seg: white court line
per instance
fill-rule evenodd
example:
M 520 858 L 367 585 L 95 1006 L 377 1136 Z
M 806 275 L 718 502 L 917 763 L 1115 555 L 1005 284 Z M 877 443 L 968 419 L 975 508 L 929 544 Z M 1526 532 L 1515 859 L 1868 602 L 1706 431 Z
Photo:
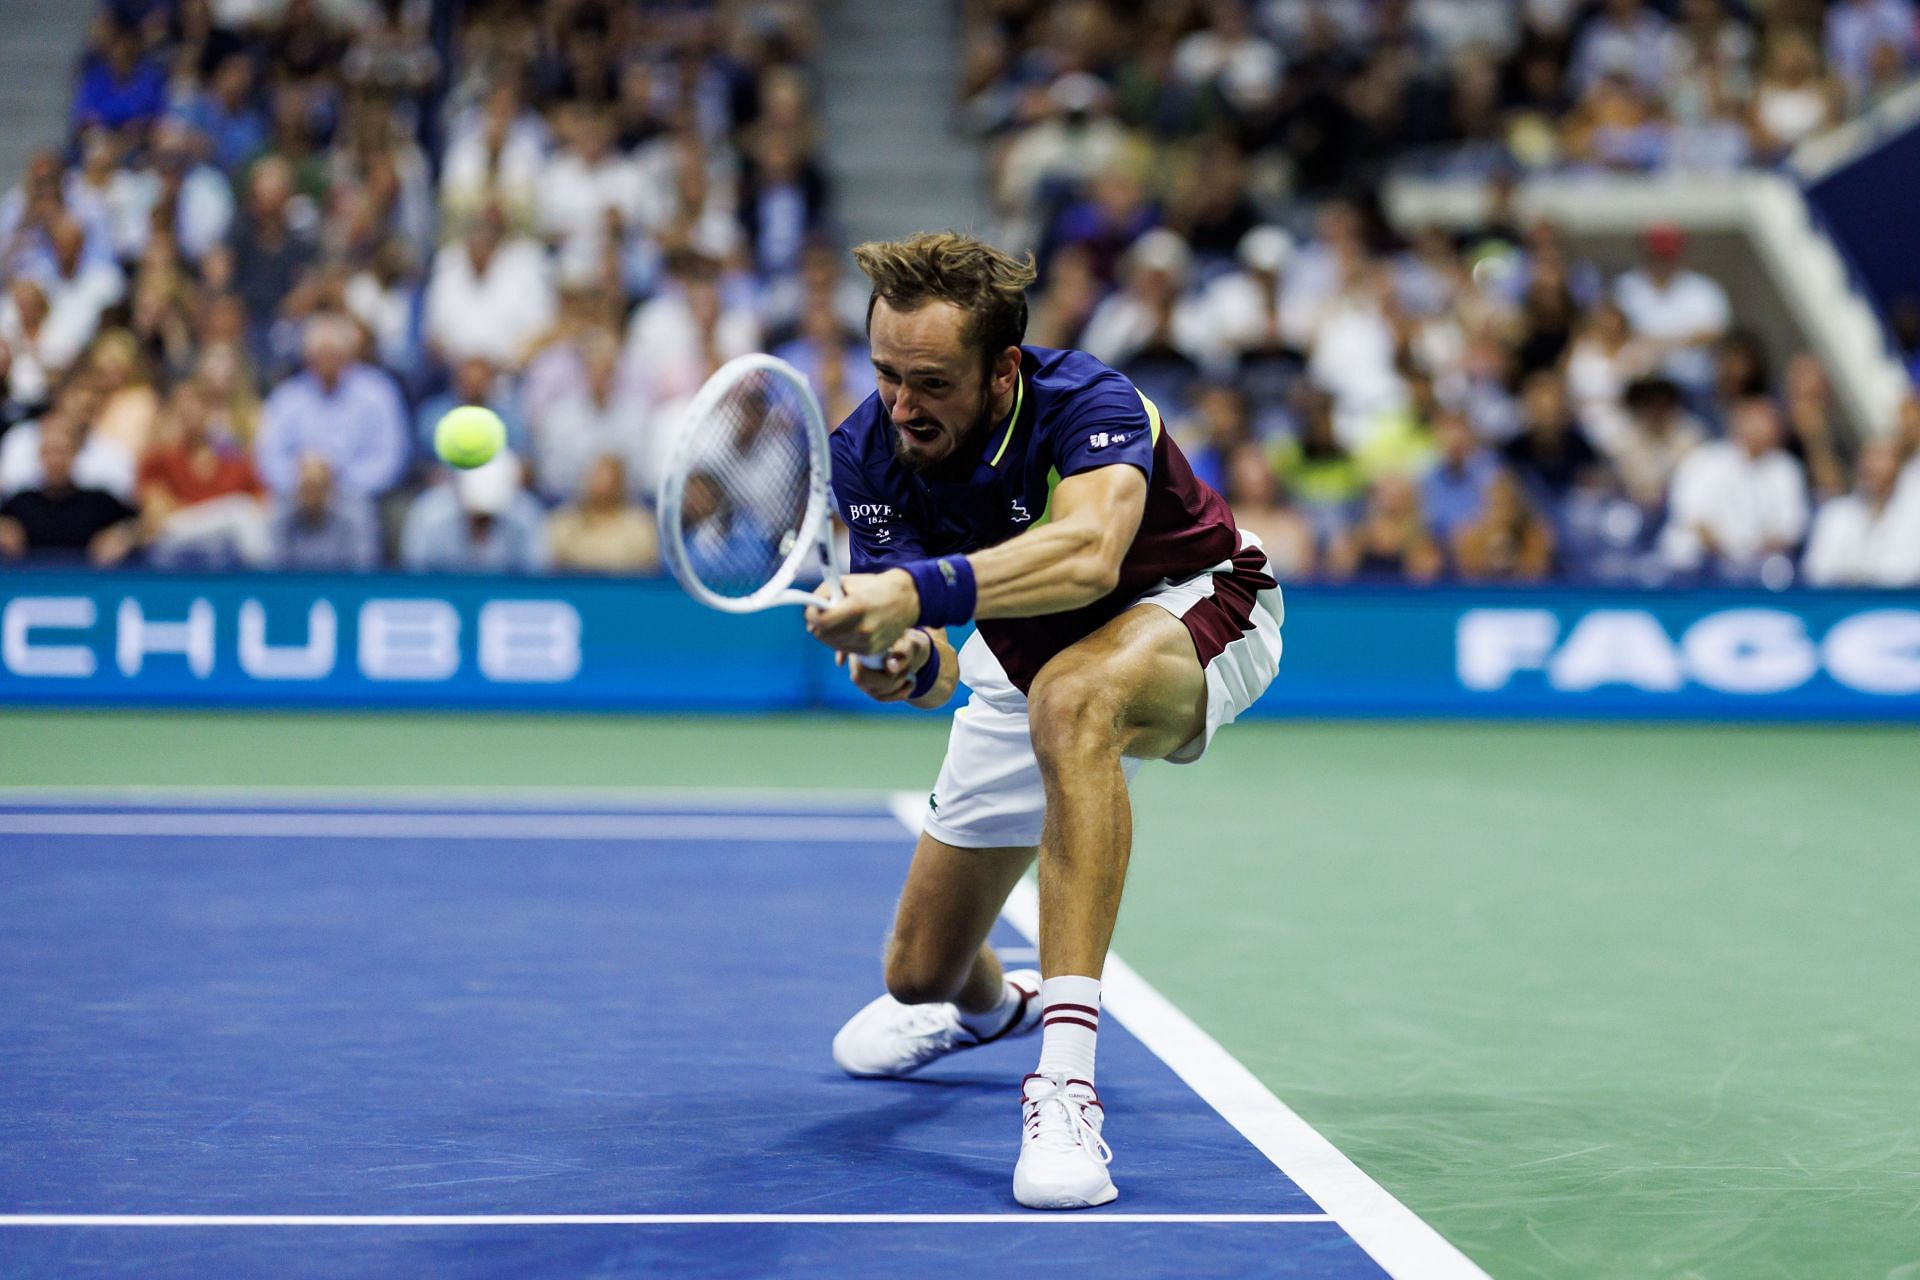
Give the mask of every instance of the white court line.
M 288 812 L 264 813 L 0 813 L 0 834 L 107 836 L 167 836 L 402 839 L 659 840 L 705 841 L 900 842 L 900 828 L 891 818 L 817 815 L 768 816 L 520 813 L 450 814 Z
M 749 792 L 723 787 L 537 787 L 462 785 L 423 787 L 416 785 L 374 786 L 0 786 L 0 807 L 13 804 L 165 808 L 222 805 L 254 809 L 394 806 L 400 808 L 477 811 L 550 807 L 585 813 L 642 809 L 711 810 L 727 814 L 824 810 L 870 810 L 887 802 L 890 793 L 880 790 L 821 788 L 756 788 Z
M 1084 1213 L 1061 1214 L 1005 1213 L 890 1213 L 846 1214 L 816 1213 L 420 1215 L 20 1214 L 0 1215 L 0 1228 L 13 1227 L 456 1227 L 618 1225 L 929 1225 L 1119 1223 L 1283 1224 L 1332 1222 L 1328 1214 Z
M 1279 1099 L 1244 1066 L 1113 952 L 1109 952 L 1102 979 L 1102 1004 L 1153 1053 L 1338 1223 L 1372 1259 L 1397 1280 L 1491 1280 L 1485 1272 L 1377 1183 Z M 1032 942 L 1038 939 L 1038 896 L 1032 881 L 1023 878 L 1016 886 L 1002 915 Z M 899 792 L 889 802 L 896 817 L 914 833 L 920 832 L 926 801 L 923 793 Z

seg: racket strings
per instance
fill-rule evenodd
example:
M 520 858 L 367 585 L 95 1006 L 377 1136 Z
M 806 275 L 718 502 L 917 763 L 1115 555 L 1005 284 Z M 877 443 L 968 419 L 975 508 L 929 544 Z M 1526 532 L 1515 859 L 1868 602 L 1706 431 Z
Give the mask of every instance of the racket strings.
M 704 416 L 686 423 L 688 460 L 679 517 L 679 534 L 686 551 L 686 567 L 714 594 L 737 599 L 753 595 L 778 575 L 797 543 L 811 535 L 807 525 L 811 485 L 808 409 L 803 389 L 772 373 L 756 369 L 742 378 Z

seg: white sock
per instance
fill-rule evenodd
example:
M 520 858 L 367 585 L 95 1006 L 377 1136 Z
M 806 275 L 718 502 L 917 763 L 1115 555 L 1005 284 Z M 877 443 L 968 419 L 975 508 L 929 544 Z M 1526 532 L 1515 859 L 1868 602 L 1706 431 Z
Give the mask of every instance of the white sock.
M 1045 979 L 1042 984 L 1043 1036 L 1038 1074 L 1067 1077 L 1093 1084 L 1101 984 L 1098 978 L 1079 976 L 1060 976 Z
M 992 1009 L 977 1013 L 955 1007 L 960 1024 L 975 1036 L 982 1039 L 993 1037 L 1006 1030 L 1016 1015 L 1021 995 L 1020 990 L 1004 978 L 999 1001 Z

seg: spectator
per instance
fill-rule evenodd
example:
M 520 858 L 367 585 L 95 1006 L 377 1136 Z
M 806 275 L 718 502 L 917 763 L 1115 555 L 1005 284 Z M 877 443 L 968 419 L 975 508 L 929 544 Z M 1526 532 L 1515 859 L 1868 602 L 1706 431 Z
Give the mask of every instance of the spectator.
M 1294 251 L 1293 239 L 1284 229 L 1274 226 L 1258 226 L 1241 238 L 1235 250 L 1239 269 L 1216 278 L 1204 291 L 1209 327 L 1237 359 L 1244 359 L 1248 353 L 1277 351 L 1284 347 L 1279 309 L 1283 272 Z
M 1365 512 L 1356 527 L 1336 535 L 1329 549 L 1327 571 L 1335 579 L 1395 579 L 1416 583 L 1430 583 L 1441 574 L 1445 560 L 1421 514 L 1415 482 L 1403 474 L 1389 473 L 1373 481 Z
M 1043 116 L 1024 128 L 1008 147 L 999 166 L 996 194 L 1003 215 L 1013 219 L 1030 216 L 1044 204 L 1049 191 L 1070 191 L 1088 182 L 1096 174 L 1113 169 L 1128 158 L 1131 146 L 1128 131 L 1110 115 L 1108 88 L 1098 77 L 1082 72 L 1059 77 L 1045 93 Z
M 411 571 L 531 573 L 547 567 L 543 514 L 537 502 L 522 488 L 520 461 L 505 451 L 483 466 L 457 473 L 451 482 L 431 486 L 412 501 L 401 532 L 401 566 Z
M 553 513 L 547 533 L 553 568 L 583 572 L 638 574 L 657 573 L 660 562 L 656 524 L 650 513 L 630 500 L 628 480 L 620 458 L 603 454 L 589 466 L 578 501 Z
M 1434 416 L 1433 431 L 1438 450 L 1437 460 L 1420 482 L 1420 501 L 1430 529 L 1442 547 L 1449 543 L 1456 530 L 1481 516 L 1488 489 L 1500 468 L 1492 452 L 1478 440 L 1464 414 L 1458 410 L 1443 408 Z
M 147 451 L 161 402 L 151 374 L 132 334 L 121 328 L 103 332 L 92 346 L 88 361 L 88 374 L 102 399 L 95 413 L 89 433 L 92 438 L 117 445 L 130 459 L 139 460 Z
M 371 502 L 364 497 L 339 490 L 334 483 L 332 466 L 319 454 L 308 454 L 299 459 L 292 493 L 277 499 L 270 527 L 273 567 L 284 570 L 363 571 L 375 568 L 379 558 L 378 526 Z
M 1576 413 L 1592 434 L 1595 442 L 1608 450 L 1626 429 L 1625 395 L 1628 385 L 1651 370 L 1655 356 L 1649 345 L 1633 337 L 1624 313 L 1614 301 L 1604 299 L 1592 308 L 1567 352 L 1564 367 L 1565 383 Z
M 1769 42 L 1765 67 L 1752 100 L 1752 127 L 1757 152 L 1765 159 L 1779 159 L 1800 142 L 1839 123 L 1844 111 L 1844 89 L 1821 70 L 1819 49 L 1809 37 L 1796 29 L 1780 30 Z
M 277 155 L 270 155 L 257 164 L 250 175 L 248 208 L 231 233 L 222 261 L 209 264 L 209 275 L 229 281 L 250 323 L 247 346 L 256 364 L 265 365 L 269 359 L 268 331 L 283 304 L 317 256 L 317 246 L 309 228 L 295 223 L 292 206 L 296 194 L 293 165 Z
M 1662 94 L 1671 78 L 1670 56 L 1673 51 L 1667 21 L 1639 0 L 1604 0 L 1598 15 L 1587 26 L 1574 46 L 1569 75 L 1575 91 L 1584 95 L 1609 75 L 1625 75 L 1644 95 Z
M 444 246 L 435 254 L 426 295 L 424 327 L 427 341 L 441 360 L 452 365 L 470 357 L 481 357 L 504 369 L 517 369 L 526 360 L 531 343 L 555 322 L 557 301 L 546 257 L 537 244 L 523 237 L 507 238 L 505 213 L 496 201 L 480 207 L 470 222 L 464 239 Z
M 392 488 L 401 478 L 410 453 L 404 407 L 392 380 L 384 373 L 353 358 L 359 334 L 351 321 L 338 314 L 324 314 L 307 323 L 304 341 L 307 369 L 282 383 L 267 399 L 255 448 L 257 468 L 270 491 L 283 497 L 293 493 L 302 456 L 313 453 L 326 459 L 340 489 L 354 497 L 374 498 Z
M 1501 469 L 1490 479 L 1480 513 L 1454 530 L 1451 541 L 1453 560 L 1458 575 L 1468 581 L 1544 581 L 1552 570 L 1555 541 L 1551 526 L 1528 502 L 1523 489 L 1512 473 Z
M 15 419 L 30 416 L 45 406 L 57 381 L 84 348 L 87 333 L 71 325 L 50 324 L 51 313 L 45 289 L 30 278 L 16 277 L 9 283 L 6 302 L 0 309 L 0 341 L 5 343 L 9 358 L 6 368 L 6 396 L 8 417 Z
M 811 293 L 801 316 L 799 336 L 775 349 L 774 354 L 794 365 L 806 378 L 827 411 L 826 417 L 830 426 L 838 425 L 872 387 L 872 373 L 865 342 L 857 330 L 849 331 L 834 310 L 831 296 Z M 844 412 L 832 412 L 834 401 L 841 402 Z
M 272 559 L 272 545 L 262 487 L 245 448 L 213 436 L 203 390 L 193 382 L 185 382 L 172 393 L 156 444 L 141 461 L 138 478 L 142 521 L 149 532 L 151 560 L 166 568 L 183 562 L 223 567 L 237 563 L 259 568 Z
M 490 84 L 483 106 L 456 124 L 443 163 L 440 184 L 440 210 L 444 234 L 465 235 L 468 222 L 483 209 L 494 208 L 504 217 L 506 225 L 520 232 L 532 227 L 544 155 L 545 131 L 537 116 L 525 111 L 516 86 L 510 79 Z
M 209 84 L 203 90 L 190 94 L 175 110 L 179 118 L 209 140 L 212 161 L 228 174 L 238 173 L 267 147 L 270 135 L 266 115 L 256 106 L 254 60 L 248 53 L 236 51 L 225 56 L 215 68 Z
M 749 163 L 744 170 L 739 215 L 757 269 L 764 278 L 778 279 L 797 272 L 802 248 L 823 223 L 828 199 L 828 182 L 818 163 L 803 153 L 794 137 L 782 131 L 761 132 Z
M 117 496 L 102 490 L 77 486 L 73 473 L 78 445 L 73 427 L 63 422 L 49 422 L 39 437 L 40 480 L 36 486 L 15 493 L 0 504 L 0 557 L 15 559 L 26 557 L 84 557 L 92 565 L 105 567 L 121 563 L 137 547 L 137 513 Z
M 650 492 L 657 480 L 662 459 L 656 457 L 658 443 L 649 429 L 649 408 L 644 400 L 625 389 L 629 382 L 621 374 L 619 342 L 602 330 L 584 336 L 581 346 L 586 382 L 579 392 L 554 403 L 531 421 L 534 469 L 541 495 L 551 502 L 569 501 L 580 495 L 587 471 L 595 458 L 605 455 L 617 456 L 630 479 Z
M 1909 0 L 1836 0 L 1826 8 L 1824 19 L 1825 53 L 1830 66 L 1857 101 L 1865 97 L 1872 79 L 1872 62 L 1881 49 L 1888 50 L 1895 65 L 1904 70 L 1912 70 L 1920 53 L 1920 32 L 1916 32 L 1916 14 Z
M 1783 393 L 1787 438 L 1786 449 L 1803 465 L 1815 498 L 1825 499 L 1839 496 L 1847 491 L 1846 472 L 1841 456 L 1830 385 L 1825 371 L 1816 357 L 1802 351 L 1788 362 Z
M 1197 372 L 1202 366 L 1219 371 L 1222 360 L 1203 300 L 1184 294 L 1192 269 L 1192 254 L 1177 232 L 1157 228 L 1143 235 L 1123 257 L 1123 287 L 1107 297 L 1094 312 L 1081 339 L 1085 351 L 1110 365 L 1122 367 L 1141 354 L 1170 355 L 1187 363 Z
M 757 349 L 760 340 L 759 323 L 750 308 L 732 303 L 722 297 L 719 262 L 695 253 L 681 253 L 669 260 L 670 280 L 657 296 L 635 311 L 626 340 L 626 362 L 640 376 L 656 402 L 692 394 L 724 361 Z
M 109 18 L 97 51 L 85 59 L 75 93 L 71 121 L 74 132 L 96 124 L 112 129 L 143 125 L 159 115 L 166 107 L 167 74 L 162 63 L 144 55 L 139 30 Z
M 1659 224 L 1644 233 L 1642 267 L 1620 278 L 1615 295 L 1635 334 L 1661 353 L 1663 373 L 1690 393 L 1703 396 L 1713 385 L 1712 347 L 1726 332 L 1731 315 L 1726 293 L 1717 283 L 1685 267 L 1686 234 L 1673 224 Z
M 1296 393 L 1303 427 L 1297 440 L 1284 441 L 1276 451 L 1276 474 L 1312 517 L 1323 541 L 1344 528 L 1365 491 L 1366 481 L 1362 469 L 1342 443 L 1333 423 L 1331 396 L 1303 381 Z
M 127 287 L 124 272 L 108 258 L 87 255 L 87 230 L 73 217 L 63 214 L 53 217 L 46 231 L 51 253 L 48 269 L 37 278 L 45 291 L 47 335 L 40 341 L 43 353 L 51 343 L 60 353 L 77 353 L 90 343 L 106 310 L 121 301 Z
M 1681 461 L 1701 445 L 1708 435 L 1700 421 L 1684 409 L 1679 388 L 1662 378 L 1637 380 L 1628 390 L 1626 400 L 1629 414 L 1620 433 L 1608 446 L 1609 457 L 1622 479 L 1627 496 L 1647 512 L 1663 508 L 1671 481 Z
M 58 431 L 70 437 L 77 451 L 71 466 L 73 483 L 77 488 L 102 490 L 127 503 L 135 501 L 137 459 L 117 443 L 92 436 L 86 426 L 96 415 L 101 396 L 89 382 L 76 380 L 63 389 L 58 400 L 36 421 L 19 423 L 0 440 L 0 494 L 11 494 L 44 485 L 40 454 L 44 434 Z
M 696 471 L 688 476 L 682 499 L 682 526 L 688 560 L 695 573 L 703 580 L 715 584 L 763 582 L 779 561 L 776 545 L 750 508 L 735 506 L 710 472 Z
M 1852 493 L 1832 497 L 1823 502 L 1814 521 L 1803 564 L 1805 579 L 1814 586 L 1865 586 L 1908 588 L 1920 585 L 1920 486 L 1903 485 L 1900 480 L 1900 453 L 1896 441 L 1882 437 L 1863 444 L 1857 464 L 1857 486 Z
M 544 168 L 535 201 L 538 230 L 558 249 L 558 275 L 563 281 L 581 284 L 602 272 L 610 244 L 616 245 L 628 229 L 637 225 L 646 192 L 637 168 L 614 149 L 611 117 L 599 110 L 574 104 L 560 109 L 556 133 L 562 145 Z
M 1602 460 L 1589 443 L 1581 425 L 1573 418 L 1560 375 L 1550 369 L 1533 373 L 1523 385 L 1521 401 L 1522 432 L 1502 446 L 1503 459 L 1535 496 L 1553 506 L 1563 502 L 1575 487 L 1591 484 Z
M 1227 463 L 1221 491 L 1230 502 L 1237 528 L 1260 539 L 1275 577 L 1287 581 L 1304 577 L 1314 572 L 1318 540 L 1311 520 L 1285 501 L 1265 452 L 1250 440 L 1234 450 Z
M 1200 387 L 1191 398 L 1192 410 L 1191 417 L 1177 424 L 1175 431 L 1196 477 L 1216 491 L 1226 493 L 1230 461 L 1242 447 L 1253 442 L 1245 397 L 1231 385 L 1215 383 Z
M 1785 555 L 1797 546 L 1806 530 L 1808 514 L 1805 478 L 1798 463 L 1781 449 L 1782 435 L 1779 411 L 1771 401 L 1756 397 L 1741 403 L 1731 414 L 1731 439 L 1704 444 L 1686 456 L 1674 473 L 1669 504 L 1669 519 L 1662 536 L 1662 551 L 1671 567 L 1681 571 L 1704 571 L 1743 581 L 1759 576 L 1770 559 Z

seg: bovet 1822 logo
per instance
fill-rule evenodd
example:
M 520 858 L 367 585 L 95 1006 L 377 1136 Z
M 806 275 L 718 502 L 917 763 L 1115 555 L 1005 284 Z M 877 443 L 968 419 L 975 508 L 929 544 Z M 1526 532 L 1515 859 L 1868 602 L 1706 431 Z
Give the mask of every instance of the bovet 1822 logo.
M 876 522 L 893 518 L 894 512 L 890 505 L 882 503 L 850 503 L 848 507 L 849 522 Z

